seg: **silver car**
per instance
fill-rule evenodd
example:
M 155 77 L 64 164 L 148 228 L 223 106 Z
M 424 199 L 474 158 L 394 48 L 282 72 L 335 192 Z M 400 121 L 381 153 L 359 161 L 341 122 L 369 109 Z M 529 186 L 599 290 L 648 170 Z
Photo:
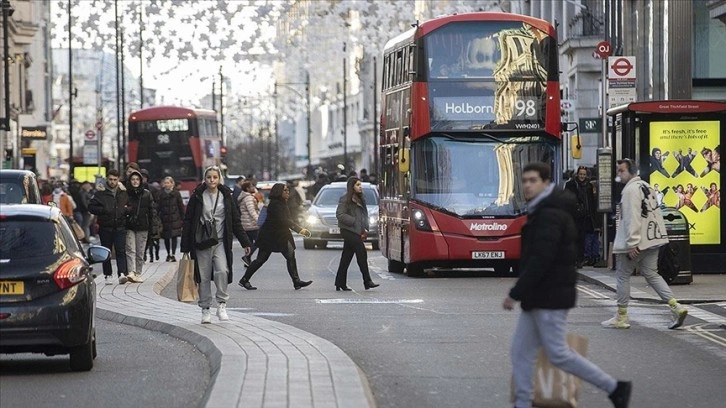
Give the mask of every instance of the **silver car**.
M 336 217 L 336 210 L 340 199 L 346 192 L 346 182 L 334 182 L 323 187 L 314 198 L 307 212 L 304 223 L 306 228 L 312 233 L 311 237 L 304 239 L 304 249 L 325 248 L 329 241 L 343 241 Z M 379 199 L 377 188 L 369 183 L 362 183 L 363 193 L 368 211 L 370 228 L 366 242 L 370 242 L 375 250 L 379 249 L 378 233 Z

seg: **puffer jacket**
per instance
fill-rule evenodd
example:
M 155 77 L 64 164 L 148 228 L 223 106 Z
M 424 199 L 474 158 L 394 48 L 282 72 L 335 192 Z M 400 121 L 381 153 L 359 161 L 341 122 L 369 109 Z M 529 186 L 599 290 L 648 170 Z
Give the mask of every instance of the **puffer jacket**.
M 336 212 L 339 228 L 348 230 L 358 235 L 365 231 L 369 231 L 369 217 L 365 202 L 356 200 L 349 202 L 347 194 L 340 198 Z
M 129 203 L 127 211 L 127 218 L 126 229 L 136 231 L 149 231 L 153 225 L 153 221 L 157 216 L 156 207 L 152 195 L 150 191 L 142 187 L 135 188 L 131 187 L 129 182 L 128 192 L 129 198 Z
M 96 191 L 89 203 L 89 212 L 97 216 L 97 220 L 99 227 L 103 228 L 120 229 L 125 229 L 126 225 L 126 206 L 128 202 L 128 194 L 124 185 L 119 182 L 117 192 L 115 196 L 107 187 L 107 183 L 99 183 L 96 187 Z
M 242 225 L 245 231 L 259 230 L 258 221 L 260 210 L 257 204 L 257 200 L 254 195 L 246 191 L 242 191 L 239 196 L 238 199 Z
M 163 227 L 163 238 L 169 238 L 178 237 L 182 235 L 183 218 L 185 211 L 183 200 L 179 191 L 173 188 L 171 191 L 162 190 L 159 195 L 158 203 L 159 213 Z
M 575 306 L 577 277 L 576 262 L 578 232 L 573 217 L 576 207 L 576 199 L 572 193 L 566 190 L 552 189 L 551 193 L 542 199 L 527 216 L 527 220 L 522 229 L 521 240 L 520 277 L 509 293 L 510 297 L 521 302 L 522 309 L 526 311 L 534 309 L 569 309 Z

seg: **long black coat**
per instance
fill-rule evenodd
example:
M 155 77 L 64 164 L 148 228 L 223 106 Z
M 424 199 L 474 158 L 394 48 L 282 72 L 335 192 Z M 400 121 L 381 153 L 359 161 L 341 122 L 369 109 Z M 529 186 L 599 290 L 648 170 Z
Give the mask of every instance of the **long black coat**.
M 227 187 L 219 184 L 218 189 L 221 195 L 222 194 L 225 211 L 225 216 L 223 236 L 223 241 L 228 267 L 228 283 L 232 283 L 233 277 L 233 271 L 232 267 L 233 261 L 232 249 L 233 239 L 235 236 L 244 249 L 252 246 L 241 224 L 240 214 L 239 209 L 232 197 L 232 191 Z M 195 189 L 190 198 L 185 214 L 183 222 L 183 231 L 181 237 L 181 252 L 190 254 L 191 259 L 196 259 L 196 252 L 195 243 L 196 231 L 202 218 L 203 206 L 203 198 L 202 194 L 206 188 L 206 184 L 202 183 Z M 195 261 L 195 280 L 198 284 L 201 280 L 198 265 Z
M 520 263 L 520 277 L 515 285 L 510 291 L 509 296 L 521 302 L 522 310 L 541 309 L 568 309 L 574 307 L 576 300 L 576 290 L 577 274 L 576 267 L 577 239 L 578 235 L 572 214 L 576 206 L 575 197 L 568 191 L 555 188 L 549 196 L 543 199 L 529 215 L 522 231 L 522 249 Z
M 294 222 L 287 205 L 282 199 L 271 199 L 267 207 L 267 216 L 264 223 L 260 228 L 258 238 L 255 244 L 261 251 L 278 252 L 286 252 L 289 243 L 295 248 L 294 240 L 290 230 L 293 230 L 299 233 L 302 229 L 299 225 Z
M 577 227 L 587 232 L 591 232 L 601 224 L 598 221 L 597 204 L 595 196 L 594 187 L 588 179 L 585 183 L 580 183 L 576 177 L 568 181 L 565 185 L 565 189 L 573 193 L 577 200 L 578 206 L 573 214 Z
M 141 187 L 136 189 L 132 188 L 127 190 L 129 198 L 127 210 L 127 214 L 135 215 L 136 222 L 132 224 L 127 217 L 126 229 L 136 231 L 150 231 L 153 224 L 153 221 L 157 216 L 155 204 L 152 195 L 150 191 Z
M 185 211 L 182 197 L 178 190 L 173 189 L 169 192 L 163 190 L 160 192 L 158 202 L 159 213 L 163 227 L 163 238 L 170 238 L 177 237 L 182 235 L 183 219 Z

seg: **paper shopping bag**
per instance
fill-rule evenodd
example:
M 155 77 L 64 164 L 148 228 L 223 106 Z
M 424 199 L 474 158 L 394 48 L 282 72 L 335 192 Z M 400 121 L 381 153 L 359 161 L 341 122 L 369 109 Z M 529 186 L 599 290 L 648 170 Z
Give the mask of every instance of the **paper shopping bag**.
M 71 221 L 71 226 L 78 240 L 83 240 L 85 237 L 85 233 L 82 227 L 74 220 Z
M 581 381 L 578 377 L 563 371 L 551 364 L 547 358 L 544 350 L 540 349 L 535 363 L 533 379 L 534 383 L 534 390 L 533 407 L 544 408 L 576 408 Z M 573 350 L 582 356 L 586 356 L 588 343 L 587 338 L 570 332 L 567 336 L 567 343 Z M 514 401 L 514 383 L 512 379 L 512 385 L 511 400 Z
M 177 297 L 179 301 L 186 302 L 198 301 L 198 288 L 194 278 L 194 260 L 190 258 L 189 254 L 185 253 L 180 260 L 177 275 Z

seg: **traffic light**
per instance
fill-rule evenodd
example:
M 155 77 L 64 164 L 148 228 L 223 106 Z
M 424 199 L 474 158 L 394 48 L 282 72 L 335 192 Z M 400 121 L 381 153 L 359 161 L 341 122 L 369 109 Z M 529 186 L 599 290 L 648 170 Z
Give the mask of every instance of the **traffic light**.
M 225 160 L 226 158 L 227 152 L 227 148 L 225 146 L 221 146 L 220 149 L 220 156 L 222 160 Z
M 580 138 L 579 134 L 575 134 L 571 136 L 571 141 L 570 145 L 571 149 L 571 157 L 574 159 L 581 159 L 582 157 L 582 147 Z

